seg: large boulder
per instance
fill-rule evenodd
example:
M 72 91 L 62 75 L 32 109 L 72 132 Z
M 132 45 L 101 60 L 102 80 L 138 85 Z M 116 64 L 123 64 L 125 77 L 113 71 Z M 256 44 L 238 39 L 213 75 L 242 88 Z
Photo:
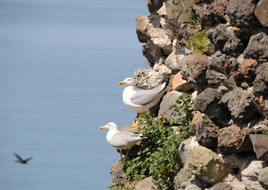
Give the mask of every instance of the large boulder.
M 257 159 L 258 159 L 265 155 L 265 154 L 268 155 L 268 135 L 256 134 L 251 134 L 250 137 L 252 143 L 253 149 L 256 154 Z
M 151 89 L 161 84 L 164 80 L 164 76 L 160 73 L 151 69 L 138 69 L 134 71 L 134 76 L 136 83 L 136 87 L 144 89 Z
M 263 187 L 263 188 L 268 189 L 268 167 L 266 167 L 264 168 L 260 170 L 259 169 L 258 176 L 258 180 L 261 184 Z
M 202 146 L 197 146 L 189 153 L 184 167 L 185 171 L 197 176 L 204 182 L 212 184 L 216 184 L 216 183 L 220 182 L 223 177 L 228 174 L 228 169 L 224 163 L 216 153 Z
M 125 172 L 124 173 L 123 166 L 120 164 L 119 164 L 116 166 L 117 163 L 115 163 L 111 166 L 111 170 L 110 172 L 112 176 L 112 179 L 113 183 L 119 184 L 123 184 L 125 181 L 124 177 L 123 176 Z

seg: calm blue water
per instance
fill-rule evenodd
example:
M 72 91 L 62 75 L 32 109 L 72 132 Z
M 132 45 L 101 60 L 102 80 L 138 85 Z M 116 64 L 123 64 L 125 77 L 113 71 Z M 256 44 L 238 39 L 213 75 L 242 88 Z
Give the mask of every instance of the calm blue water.
M 0 189 L 7 190 L 49 190 L 73 190 L 106 189 L 107 185 L 111 183 L 110 166 L 119 159 L 119 154 L 105 141 L 106 131 L 99 131 L 99 127 L 111 121 L 118 123 L 120 127 L 131 124 L 136 114 L 124 106 L 121 99 L 122 87 L 118 86 L 118 82 L 129 76 L 133 76 L 134 69 L 148 67 L 141 53 L 142 44 L 138 43 L 135 31 L 135 15 L 140 14 L 146 14 L 146 3 L 142 0 L 135 1 L 125 0 L 106 0 L 90 1 L 82 0 L 77 1 L 65 0 L 0 0 Z M 24 158 L 31 156 L 35 157 L 26 165 L 22 165 L 15 162 L 14 151 Z

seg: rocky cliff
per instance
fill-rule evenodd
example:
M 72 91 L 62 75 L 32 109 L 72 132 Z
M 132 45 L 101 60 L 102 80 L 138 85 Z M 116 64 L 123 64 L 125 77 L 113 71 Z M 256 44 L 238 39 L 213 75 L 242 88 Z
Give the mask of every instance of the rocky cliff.
M 268 0 L 148 0 L 149 16 L 140 15 L 136 16 L 137 26 L 137 36 L 139 41 L 144 44 L 142 48 L 142 54 L 147 58 L 149 69 L 137 69 L 134 74 L 138 87 L 148 89 L 156 86 L 170 77 L 171 78 L 169 92 L 164 96 L 160 105 L 151 111 L 156 115 L 163 115 L 170 120 L 174 115 L 168 107 L 174 103 L 182 93 L 192 94 L 192 99 L 195 110 L 189 133 L 193 136 L 179 144 L 178 152 L 183 165 L 181 169 L 174 178 L 174 189 L 179 190 L 183 189 L 192 190 L 206 189 L 217 190 L 225 189 L 242 190 L 261 190 L 268 189 L 268 137 L 267 133 L 268 127 Z M 114 183 L 125 183 L 123 176 L 124 170 L 120 166 L 116 168 L 112 167 L 112 172 Z M 136 183 L 136 189 L 152 189 L 153 183 L 150 177 Z

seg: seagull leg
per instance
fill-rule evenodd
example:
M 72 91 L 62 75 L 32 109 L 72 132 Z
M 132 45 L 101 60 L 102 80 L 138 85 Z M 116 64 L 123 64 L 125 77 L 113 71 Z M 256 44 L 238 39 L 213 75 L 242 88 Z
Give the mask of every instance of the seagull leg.
M 119 165 L 122 158 L 122 150 L 120 150 L 120 161 L 119 161 L 113 166 L 116 167 Z
M 127 160 L 130 149 L 127 149 L 127 151 L 126 155 L 125 160 Z
M 139 122 L 137 122 L 132 124 L 129 126 L 133 128 L 139 126 Z M 140 120 L 142 116 L 142 113 L 139 113 L 139 117 L 138 120 Z

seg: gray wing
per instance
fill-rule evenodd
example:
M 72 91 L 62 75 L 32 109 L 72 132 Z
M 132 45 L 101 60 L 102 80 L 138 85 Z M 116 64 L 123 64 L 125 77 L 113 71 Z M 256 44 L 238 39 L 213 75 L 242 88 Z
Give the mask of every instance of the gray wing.
M 135 92 L 135 93 L 131 98 L 131 102 L 138 105 L 144 105 L 148 104 L 153 101 L 156 96 L 162 92 L 162 91 L 165 87 L 166 86 L 162 84 L 152 89 L 148 90 L 143 90 Z
M 119 132 L 114 135 L 113 134 L 111 141 L 110 139 L 110 144 L 115 147 L 120 147 L 125 146 L 130 143 L 134 141 L 136 141 L 140 139 L 140 134 L 136 134 L 128 132 Z

